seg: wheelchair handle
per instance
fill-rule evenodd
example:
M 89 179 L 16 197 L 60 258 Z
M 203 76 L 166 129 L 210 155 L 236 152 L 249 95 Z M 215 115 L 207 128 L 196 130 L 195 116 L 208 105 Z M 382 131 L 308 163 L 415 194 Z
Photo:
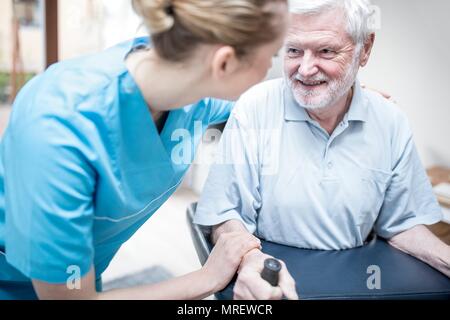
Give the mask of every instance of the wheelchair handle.
M 281 264 L 278 260 L 271 258 L 264 260 L 264 268 L 262 272 L 261 273 L 261 277 L 273 286 L 275 287 L 278 286 L 279 278 L 279 273 L 281 270 Z

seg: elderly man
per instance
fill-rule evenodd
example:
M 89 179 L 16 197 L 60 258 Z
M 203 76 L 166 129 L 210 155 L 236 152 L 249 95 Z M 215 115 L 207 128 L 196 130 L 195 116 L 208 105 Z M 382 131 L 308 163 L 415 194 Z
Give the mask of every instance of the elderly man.
M 370 27 L 371 11 L 370 3 L 365 0 L 301 0 L 292 2 L 291 26 L 285 43 L 284 78 L 263 83 L 253 88 L 240 99 L 227 126 L 219 148 L 217 163 L 212 168 L 194 220 L 197 224 L 213 226 L 213 242 L 223 232 L 235 231 L 250 232 L 269 241 L 304 248 L 327 250 L 338 250 L 362 246 L 372 230 L 395 247 L 420 259 L 450 276 L 450 248 L 424 227 L 442 220 L 441 212 L 417 153 L 406 117 L 396 106 L 377 94 L 362 89 L 356 78 L 359 68 L 367 65 L 375 37 Z M 282 294 L 290 298 L 296 298 L 295 284 L 285 267 L 281 274 L 279 287 L 273 289 L 258 276 L 266 257 L 260 250 L 253 250 L 243 259 L 235 288 L 235 298 L 254 299 L 280 298 Z

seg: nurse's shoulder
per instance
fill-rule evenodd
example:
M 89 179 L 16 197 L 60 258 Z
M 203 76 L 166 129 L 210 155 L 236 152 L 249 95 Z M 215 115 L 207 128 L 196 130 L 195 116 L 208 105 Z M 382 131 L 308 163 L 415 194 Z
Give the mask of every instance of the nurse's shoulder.
M 124 43 L 117 46 L 98 53 L 64 61 L 51 66 L 43 73 L 30 80 L 19 93 L 14 103 L 9 127 L 15 128 L 30 125 L 38 119 L 44 117 L 49 117 L 69 119 L 80 116 L 80 110 L 96 113 L 107 113 L 107 110 L 116 98 L 118 87 L 117 81 L 120 75 L 127 71 L 123 62 L 129 43 Z

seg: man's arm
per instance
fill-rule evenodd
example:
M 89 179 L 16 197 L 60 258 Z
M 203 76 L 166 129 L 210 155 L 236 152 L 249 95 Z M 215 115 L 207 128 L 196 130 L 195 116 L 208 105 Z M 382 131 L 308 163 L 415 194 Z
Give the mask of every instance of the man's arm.
M 262 252 L 260 248 L 255 248 L 244 255 L 238 272 L 239 274 L 234 289 L 234 300 L 271 300 L 280 299 L 284 296 L 289 299 L 294 300 L 299 299 L 296 290 L 295 281 L 289 273 L 285 264 L 281 260 L 282 268 L 279 277 L 279 287 L 272 287 L 269 283 L 262 279 L 260 275 L 263 269 L 265 260 L 272 257 Z M 214 226 L 211 235 L 211 241 L 215 244 L 217 239 L 223 234 L 228 233 L 249 233 L 241 221 L 235 220 L 229 220 L 221 224 Z
M 211 242 L 215 245 L 217 241 L 220 237 L 223 234 L 233 232 L 240 232 L 249 233 L 245 227 L 240 221 L 236 220 L 229 220 L 221 224 L 213 226 L 212 231 L 211 238 Z
M 393 237 L 388 240 L 389 244 L 398 249 L 426 263 L 443 273 L 448 277 L 450 277 L 450 246 L 444 243 L 423 225 L 418 225 Z

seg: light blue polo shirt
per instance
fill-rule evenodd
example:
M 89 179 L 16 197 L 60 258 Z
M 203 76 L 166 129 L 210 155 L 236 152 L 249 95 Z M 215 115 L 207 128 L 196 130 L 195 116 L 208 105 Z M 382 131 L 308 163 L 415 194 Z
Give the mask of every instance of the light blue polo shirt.
M 101 53 L 57 64 L 28 83 L 15 101 L 9 125 L 0 146 L 0 281 L 29 281 L 35 279 L 51 283 L 65 283 L 77 267 L 83 277 L 93 265 L 98 279 L 122 244 L 130 238 L 174 192 L 180 184 L 194 155 L 203 133 L 210 124 L 227 121 L 233 103 L 212 99 L 204 99 L 194 104 L 170 112 L 163 131 L 159 134 L 145 100 L 123 62 L 132 48 L 149 43 L 145 38 L 118 45 Z M 185 156 L 189 157 L 188 161 L 172 161 Z
M 395 105 L 373 92 L 363 90 L 357 82 L 349 111 L 331 136 L 297 103 L 283 80 L 277 79 L 256 86 L 242 96 L 235 107 L 220 144 L 216 164 L 212 167 L 198 207 L 195 222 L 202 225 L 214 225 L 232 219 L 241 220 L 249 231 L 266 240 L 302 248 L 331 250 L 352 248 L 362 245 L 373 228 L 380 237 L 389 238 L 418 224 L 433 224 L 441 220 L 442 214 L 416 150 L 406 116 Z

